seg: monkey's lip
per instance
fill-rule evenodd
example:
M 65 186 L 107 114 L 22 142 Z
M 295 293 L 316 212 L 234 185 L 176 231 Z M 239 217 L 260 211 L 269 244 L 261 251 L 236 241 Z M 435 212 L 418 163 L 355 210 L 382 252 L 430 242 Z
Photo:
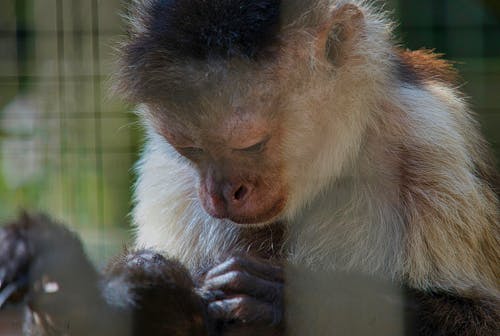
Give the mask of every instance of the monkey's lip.
M 248 216 L 228 215 L 226 218 L 237 224 L 244 225 L 254 226 L 255 225 L 264 225 L 274 223 L 276 218 L 282 212 L 285 207 L 286 203 L 286 198 L 279 198 L 267 211 L 257 214 L 259 215 Z

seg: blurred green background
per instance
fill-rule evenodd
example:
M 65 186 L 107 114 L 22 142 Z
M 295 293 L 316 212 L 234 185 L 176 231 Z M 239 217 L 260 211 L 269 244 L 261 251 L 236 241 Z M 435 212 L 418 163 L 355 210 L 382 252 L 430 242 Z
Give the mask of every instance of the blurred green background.
M 20 208 L 43 210 L 69 224 L 81 234 L 92 257 L 102 263 L 130 240 L 129 218 L 133 165 L 137 158 L 142 136 L 131 106 L 127 106 L 109 94 L 110 76 L 113 70 L 114 48 L 125 30 L 120 14 L 125 12 L 126 1 L 111 0 L 1 0 L 0 8 L 0 221 L 14 217 Z M 386 9 L 391 10 L 395 19 L 399 22 L 398 34 L 404 46 L 414 49 L 424 47 L 434 49 L 454 61 L 464 77 L 463 91 L 470 97 L 475 110 L 479 113 L 484 131 L 498 154 L 500 150 L 500 46 L 499 1 L 457 0 L 386 0 Z

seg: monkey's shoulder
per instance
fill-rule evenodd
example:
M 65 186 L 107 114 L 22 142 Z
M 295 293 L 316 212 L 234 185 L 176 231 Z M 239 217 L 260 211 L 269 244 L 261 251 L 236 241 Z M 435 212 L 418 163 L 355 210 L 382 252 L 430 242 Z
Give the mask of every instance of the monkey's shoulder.
M 460 77 L 452 62 L 442 58 L 443 54 L 435 53 L 431 50 L 425 49 L 414 50 L 404 49 L 397 49 L 396 54 L 399 61 L 399 65 L 398 69 L 401 76 L 404 80 L 411 83 L 429 81 L 437 81 L 446 84 L 455 84 L 460 81 Z

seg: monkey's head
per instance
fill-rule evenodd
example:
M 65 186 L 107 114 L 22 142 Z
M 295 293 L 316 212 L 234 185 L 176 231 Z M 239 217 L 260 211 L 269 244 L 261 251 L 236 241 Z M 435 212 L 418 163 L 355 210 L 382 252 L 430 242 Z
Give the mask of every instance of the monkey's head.
M 196 172 L 199 200 L 206 212 L 215 218 L 225 218 L 240 224 L 258 224 L 269 223 L 297 210 L 345 167 L 351 144 L 359 132 L 352 130 L 351 124 L 356 122 L 357 113 L 346 113 L 343 108 L 352 98 L 352 85 L 344 89 L 335 78 L 343 78 L 342 67 L 354 72 L 355 66 L 345 66 L 361 59 L 352 56 L 350 51 L 363 27 L 363 14 L 353 5 L 336 6 L 303 10 L 307 2 L 292 1 L 286 6 L 277 0 L 246 1 L 242 0 L 175 0 L 171 1 L 149 0 L 138 2 L 132 12 L 129 38 L 122 47 L 118 89 L 132 101 L 143 105 L 142 116 L 151 130 L 173 149 L 164 155 L 176 155 Z M 328 18 L 318 19 L 323 9 L 331 13 Z M 302 16 L 305 11 L 310 17 Z

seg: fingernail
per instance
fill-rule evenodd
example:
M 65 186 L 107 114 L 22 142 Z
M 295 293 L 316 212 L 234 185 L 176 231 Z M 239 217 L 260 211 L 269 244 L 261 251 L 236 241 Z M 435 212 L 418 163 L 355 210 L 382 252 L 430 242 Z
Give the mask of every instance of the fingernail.
M 220 299 L 225 298 L 225 296 L 226 296 L 224 292 L 220 290 L 215 290 L 211 292 L 213 293 L 212 294 L 215 298 Z
M 208 301 L 212 301 L 221 299 L 225 297 L 225 293 L 223 291 L 219 290 L 211 290 L 201 289 L 199 292 L 200 296 L 205 300 Z

